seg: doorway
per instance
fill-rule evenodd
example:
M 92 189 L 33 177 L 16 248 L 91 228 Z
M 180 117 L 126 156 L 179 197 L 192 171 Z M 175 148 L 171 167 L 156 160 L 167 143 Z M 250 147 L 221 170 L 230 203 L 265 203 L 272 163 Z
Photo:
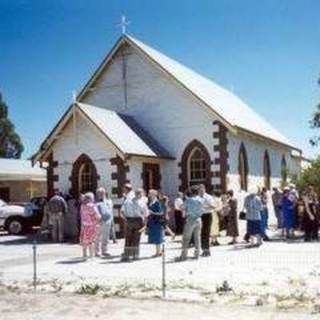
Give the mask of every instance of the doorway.
M 143 163 L 142 174 L 143 183 L 143 187 L 146 192 L 146 193 L 151 189 L 159 190 L 160 188 L 160 182 L 161 178 L 160 171 L 160 166 L 159 164 L 151 163 Z

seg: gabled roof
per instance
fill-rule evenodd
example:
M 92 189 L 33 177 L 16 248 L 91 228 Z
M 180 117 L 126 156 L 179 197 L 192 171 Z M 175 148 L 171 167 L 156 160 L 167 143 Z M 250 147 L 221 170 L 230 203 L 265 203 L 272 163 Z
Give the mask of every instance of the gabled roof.
M 40 168 L 39 164 L 35 164 L 35 166 L 32 166 L 32 162 L 30 160 L 12 159 L 6 159 L 0 158 L 0 180 L 23 180 L 42 181 L 46 181 L 46 169 Z
M 153 138 L 143 129 L 139 125 L 132 117 L 124 116 L 110 110 L 82 103 L 77 103 L 77 105 L 100 131 L 125 155 L 134 155 L 152 157 L 172 158 L 166 150 Z
M 42 144 L 38 153 L 33 156 L 33 161 L 38 161 L 42 154 L 46 152 L 54 142 L 56 138 L 63 129 L 65 125 L 73 116 L 73 112 L 76 110 L 90 122 L 105 138 L 113 144 L 115 148 L 121 152 L 125 156 L 139 156 L 148 157 L 167 158 L 174 159 L 162 146 L 143 129 L 139 125 L 133 118 L 120 115 L 113 111 L 83 103 L 77 103 L 72 105 L 62 117 L 56 126 L 51 132 Z
M 128 43 L 138 50 L 157 65 L 173 79 L 186 89 L 205 105 L 227 125 L 236 132 L 239 129 L 252 134 L 270 139 L 275 142 L 294 148 L 287 138 L 283 135 L 259 115 L 237 96 L 231 92 L 223 88 L 211 80 L 202 76 L 189 68 L 161 53 L 133 37 L 126 34 L 119 39 L 108 55 L 98 68 L 92 77 L 79 95 L 79 100 L 83 97 L 92 83 L 103 71 L 105 67 L 120 46 L 124 43 Z
M 279 132 L 238 97 L 231 92 L 223 88 L 214 82 L 202 76 L 194 71 L 134 38 L 130 36 L 126 37 L 137 46 L 151 58 L 199 98 L 209 106 L 228 123 L 235 127 L 242 128 L 256 134 L 256 133 L 271 139 L 290 146 L 288 139 Z
M 122 114 L 118 114 L 118 115 L 127 125 L 133 131 L 144 141 L 144 143 L 148 145 L 153 151 L 156 155 L 167 158 L 173 158 L 166 149 L 163 148 L 146 130 L 142 128 L 132 116 L 130 116 Z

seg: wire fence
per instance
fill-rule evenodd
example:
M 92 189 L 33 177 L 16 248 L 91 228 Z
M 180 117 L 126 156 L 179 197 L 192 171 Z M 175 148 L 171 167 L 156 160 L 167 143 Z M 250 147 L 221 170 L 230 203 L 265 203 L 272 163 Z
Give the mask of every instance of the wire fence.
M 252 276 L 258 273 L 265 275 L 260 282 L 267 281 L 270 273 L 273 281 L 277 281 L 281 273 L 288 277 L 293 274 L 309 274 L 313 272 L 313 276 L 320 280 L 320 249 L 316 246 L 306 246 L 297 253 L 297 246 L 304 246 L 303 243 L 287 248 L 279 248 L 275 246 L 273 250 L 269 248 L 249 249 L 245 244 L 219 248 L 212 248 L 210 258 L 199 258 L 199 262 L 193 262 L 192 255 L 193 247 L 189 250 L 190 258 L 185 262 L 176 262 L 175 258 L 179 252 L 180 243 L 176 242 L 168 244 L 163 242 L 161 257 L 148 265 L 148 261 L 153 259 L 143 256 L 142 258 L 129 264 L 121 263 L 119 254 L 107 259 L 102 259 L 100 263 L 104 268 L 102 277 L 106 283 L 112 283 L 116 275 L 119 283 L 125 284 L 125 287 L 146 287 L 150 286 L 160 291 L 163 299 L 167 299 L 168 291 L 193 291 L 201 287 L 208 289 L 210 282 L 216 291 L 217 283 L 221 283 L 223 290 L 228 290 L 228 280 L 237 279 L 246 283 L 253 281 Z M 37 288 L 40 281 L 41 265 L 39 267 L 39 258 L 41 254 L 38 243 L 35 239 L 32 245 L 33 268 L 32 281 L 34 291 L 37 292 Z M 83 280 L 90 279 L 91 274 L 89 272 L 82 276 Z M 119 274 L 115 275 L 114 270 L 115 263 L 119 268 Z M 75 262 L 77 260 L 67 259 L 64 264 Z M 117 244 L 117 254 L 123 249 Z M 113 267 L 112 272 L 109 273 L 108 265 Z M 140 272 L 142 266 L 145 273 Z M 47 276 L 51 272 L 47 270 Z M 98 265 L 94 268 L 98 269 Z

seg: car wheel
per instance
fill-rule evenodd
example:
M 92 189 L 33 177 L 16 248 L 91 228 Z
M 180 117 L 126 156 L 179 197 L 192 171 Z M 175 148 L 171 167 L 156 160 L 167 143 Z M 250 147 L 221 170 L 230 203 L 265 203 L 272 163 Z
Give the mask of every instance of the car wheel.
M 24 224 L 22 219 L 20 218 L 10 218 L 6 224 L 6 228 L 9 233 L 14 235 L 18 235 L 23 233 L 24 229 Z

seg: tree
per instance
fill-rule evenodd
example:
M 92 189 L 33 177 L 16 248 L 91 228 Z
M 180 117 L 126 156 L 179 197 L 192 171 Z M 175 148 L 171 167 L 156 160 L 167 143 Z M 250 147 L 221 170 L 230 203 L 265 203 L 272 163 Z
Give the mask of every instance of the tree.
M 312 161 L 310 166 L 304 170 L 302 172 L 296 179 L 293 179 L 293 181 L 296 185 L 298 190 L 301 192 L 301 191 L 305 191 L 308 186 L 311 185 L 314 187 L 316 192 L 320 194 L 320 155 L 317 159 Z
M 315 129 L 319 129 L 320 127 L 320 102 L 316 107 L 316 111 L 314 112 L 311 121 L 310 119 L 310 124 L 311 128 Z M 310 140 L 311 145 L 313 145 L 314 146 L 319 144 L 320 140 L 320 136 L 316 136 L 311 139 Z M 318 83 L 320 86 L 320 79 L 319 77 Z
M 22 142 L 19 136 L 15 131 L 15 127 L 8 117 L 8 107 L 2 98 L 1 92 L 0 95 L 0 158 L 20 158 L 22 153 L 24 149 Z

